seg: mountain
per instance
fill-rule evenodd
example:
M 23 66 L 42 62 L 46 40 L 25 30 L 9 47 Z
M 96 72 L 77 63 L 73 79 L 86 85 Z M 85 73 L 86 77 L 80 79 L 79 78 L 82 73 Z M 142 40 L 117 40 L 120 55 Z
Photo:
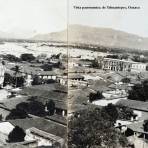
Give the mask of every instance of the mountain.
M 108 28 L 102 28 L 92 27 L 80 25 L 72 25 L 68 27 L 68 39 L 69 43 L 75 43 L 80 44 L 78 43 L 85 44 L 89 44 L 100 45 L 104 46 L 115 47 L 139 49 L 144 49 L 144 50 L 148 49 L 148 38 L 141 37 L 137 35 L 128 33 L 121 31 Z M 67 41 L 67 30 L 63 30 L 65 31 L 51 33 L 47 34 L 40 34 L 33 37 L 32 39 L 36 40 L 55 41 Z
M 0 32 L 0 39 L 6 39 L 15 38 L 15 35 L 14 34 L 1 31 Z

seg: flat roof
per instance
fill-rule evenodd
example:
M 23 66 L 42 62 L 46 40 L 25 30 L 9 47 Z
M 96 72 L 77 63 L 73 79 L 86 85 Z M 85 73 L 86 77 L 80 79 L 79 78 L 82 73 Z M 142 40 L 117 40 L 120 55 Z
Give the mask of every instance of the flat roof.
M 133 64 L 131 63 L 136 64 L 142 64 L 147 65 L 147 63 L 137 62 L 126 60 L 117 59 L 109 58 L 105 58 L 102 60 L 107 60 L 118 61 L 128 63 L 129 63 Z

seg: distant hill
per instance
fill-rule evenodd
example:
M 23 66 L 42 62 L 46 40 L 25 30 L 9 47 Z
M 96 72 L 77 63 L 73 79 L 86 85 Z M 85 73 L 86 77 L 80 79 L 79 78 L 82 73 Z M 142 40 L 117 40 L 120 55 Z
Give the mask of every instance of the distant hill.
M 5 39 L 18 38 L 18 36 L 16 36 L 12 33 L 8 33 L 6 32 L 0 31 L 0 39 Z
M 93 27 L 78 25 L 70 25 L 68 29 L 68 39 L 70 43 L 75 43 L 80 44 L 78 43 L 85 44 L 90 44 L 106 46 L 113 47 L 120 47 L 127 48 L 142 49 L 147 50 L 148 48 L 148 38 L 144 38 L 137 35 L 132 34 L 121 31 L 116 30 L 108 28 L 101 28 Z M 55 41 L 67 41 L 67 30 L 63 30 L 65 31 L 51 33 L 47 34 L 39 34 L 33 37 L 32 39 L 36 40 Z

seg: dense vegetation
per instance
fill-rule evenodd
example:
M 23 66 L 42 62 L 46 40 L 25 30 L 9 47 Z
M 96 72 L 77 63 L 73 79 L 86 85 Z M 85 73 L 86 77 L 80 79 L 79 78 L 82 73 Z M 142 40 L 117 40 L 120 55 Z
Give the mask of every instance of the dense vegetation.
M 148 80 L 143 81 L 141 84 L 136 84 L 131 88 L 133 89 L 129 91 L 129 94 L 128 99 L 140 101 L 147 101 L 148 99 Z
M 89 102 L 94 102 L 92 101 L 98 100 L 104 98 L 104 95 L 103 97 L 102 92 L 98 91 L 95 93 L 90 93 L 89 96 Z
M 15 87 L 20 87 L 24 86 L 24 84 L 25 80 L 23 76 L 19 76 L 18 78 L 17 74 L 13 76 L 8 73 L 5 73 L 4 75 L 4 79 L 3 86 L 6 86 L 7 84 L 11 85 Z
M 112 115 L 109 115 L 107 111 L 106 113 L 106 109 L 100 109 L 96 108 L 98 109 L 90 109 L 75 115 L 71 117 L 68 126 L 69 126 L 68 141 L 69 148 L 88 148 L 115 147 L 124 147 L 128 145 L 127 139 L 116 130 L 113 125 L 114 125 L 114 119 L 111 118 Z
M 12 143 L 11 142 L 13 143 L 16 142 L 20 142 L 24 141 L 25 135 L 26 135 L 23 129 L 18 126 L 17 126 L 9 133 L 8 138 L 8 142 Z
M 10 114 L 6 117 L 6 120 L 18 119 L 22 119 L 30 117 L 27 115 L 30 114 L 38 116 L 43 117 L 47 115 L 53 115 L 55 110 L 55 105 L 54 101 L 51 100 L 47 101 L 45 105 L 41 102 L 35 100 L 36 97 L 31 97 L 30 100 L 30 102 L 22 102 L 17 105 L 16 104 L 16 108 L 11 110 Z M 45 109 L 46 106 L 46 111 Z

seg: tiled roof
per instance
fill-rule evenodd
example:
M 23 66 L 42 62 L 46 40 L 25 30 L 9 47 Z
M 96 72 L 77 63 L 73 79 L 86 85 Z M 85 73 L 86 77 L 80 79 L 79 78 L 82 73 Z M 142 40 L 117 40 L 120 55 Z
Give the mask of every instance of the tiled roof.
M 30 128 L 34 127 L 38 129 L 52 134 L 60 137 L 65 138 L 67 134 L 66 132 L 67 130 L 66 126 L 64 126 L 55 122 L 51 121 L 41 118 L 26 118 L 28 119 L 23 119 L 9 120 L 10 123 L 16 126 L 18 126 L 24 129 L 25 130 L 29 129 Z
M 116 104 L 117 105 L 125 106 L 126 108 L 126 106 L 133 109 L 144 111 L 148 112 L 148 102 L 140 101 L 133 100 L 127 99 L 123 99 L 119 100 Z
M 140 122 L 129 124 L 128 123 L 127 127 L 135 132 L 142 133 L 147 133 L 148 135 L 148 132 L 145 132 L 143 126 L 143 121 L 140 121 Z
M 53 85 L 53 89 L 51 86 L 43 85 L 44 86 L 40 85 L 39 86 L 35 86 L 29 87 L 24 88 L 21 92 L 20 90 L 20 93 L 28 96 L 37 96 L 37 100 L 43 103 L 44 104 L 47 102 L 45 101 L 52 100 L 53 100 L 55 104 L 56 108 L 58 108 L 62 109 L 67 110 L 67 92 L 64 91 L 66 90 L 64 87 L 62 92 L 62 88 L 61 86 L 61 90 L 57 88 L 56 90 Z

